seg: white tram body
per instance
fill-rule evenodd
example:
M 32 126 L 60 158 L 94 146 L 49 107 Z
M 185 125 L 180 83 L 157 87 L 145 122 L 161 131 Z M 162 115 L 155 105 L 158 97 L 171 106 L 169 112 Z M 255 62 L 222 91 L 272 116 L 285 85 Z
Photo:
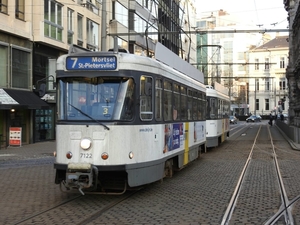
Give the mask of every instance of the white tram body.
M 206 139 L 207 143 L 206 144 L 208 148 L 215 147 L 219 145 L 229 137 L 229 121 L 230 105 L 230 101 L 227 88 L 216 82 L 215 81 L 214 86 L 206 86 L 207 104 L 206 129 Z
M 56 161 L 54 165 L 56 172 L 55 183 L 60 184 L 63 190 L 79 190 L 82 194 L 86 192 L 113 193 L 123 194 L 125 190 L 160 180 L 166 176 L 172 176 L 173 170 L 179 170 L 192 161 L 198 158 L 201 151 L 206 149 L 206 139 L 205 135 L 206 127 L 205 117 L 206 103 L 206 88 L 203 82 L 203 74 L 186 62 L 179 62 L 176 55 L 167 51 L 158 43 L 158 52 L 162 53 L 159 59 L 165 57 L 174 61 L 177 65 L 173 68 L 157 60 L 146 57 L 116 51 L 106 52 L 91 52 L 73 53 L 61 56 L 57 62 L 57 107 L 58 113 L 56 143 Z

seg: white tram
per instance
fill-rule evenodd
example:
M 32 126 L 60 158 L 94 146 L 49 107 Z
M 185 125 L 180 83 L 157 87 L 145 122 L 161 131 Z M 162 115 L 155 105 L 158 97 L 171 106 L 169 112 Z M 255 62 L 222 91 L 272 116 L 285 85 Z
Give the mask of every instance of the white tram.
M 215 81 L 214 86 L 207 86 L 206 92 L 207 98 L 206 122 L 206 145 L 209 149 L 209 147 L 215 147 L 219 145 L 229 137 L 229 123 L 230 103 L 230 99 L 228 93 L 228 89 Z
M 57 62 L 57 105 L 58 109 L 56 144 L 56 160 L 54 166 L 56 170 L 55 183 L 61 185 L 62 190 L 78 190 L 82 193 L 91 192 L 120 194 L 131 188 L 157 181 L 167 176 L 172 176 L 173 171 L 181 169 L 190 162 L 198 158 L 200 151 L 206 149 L 206 139 L 205 135 L 206 127 L 206 87 L 203 83 L 203 74 L 158 43 L 156 49 L 156 60 L 150 58 L 117 51 L 71 53 L 60 57 Z M 170 61 L 162 63 L 163 58 Z M 174 66 L 169 66 L 172 61 Z

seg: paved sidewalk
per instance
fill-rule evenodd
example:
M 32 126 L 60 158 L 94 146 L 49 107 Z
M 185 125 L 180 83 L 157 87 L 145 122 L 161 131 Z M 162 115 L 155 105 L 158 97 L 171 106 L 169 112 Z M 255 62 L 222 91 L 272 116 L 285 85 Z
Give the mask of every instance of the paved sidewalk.
M 56 151 L 56 141 L 49 141 L 45 142 L 40 142 L 32 144 L 24 145 L 20 147 L 14 147 L 10 146 L 6 148 L 1 148 L 0 151 L 0 163 L 4 161 L 16 160 L 29 159 L 45 158 L 49 157 L 53 157 L 53 152 Z
M 300 144 L 297 143 L 290 139 L 276 124 L 275 125 L 280 132 L 289 143 L 292 149 L 293 148 L 295 150 L 300 151 Z

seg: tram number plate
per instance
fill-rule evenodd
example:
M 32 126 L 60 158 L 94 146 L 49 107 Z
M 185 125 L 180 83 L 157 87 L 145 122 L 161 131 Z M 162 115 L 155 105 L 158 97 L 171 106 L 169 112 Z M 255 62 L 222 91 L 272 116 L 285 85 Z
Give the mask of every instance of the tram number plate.
M 80 158 L 92 158 L 92 153 L 80 153 Z

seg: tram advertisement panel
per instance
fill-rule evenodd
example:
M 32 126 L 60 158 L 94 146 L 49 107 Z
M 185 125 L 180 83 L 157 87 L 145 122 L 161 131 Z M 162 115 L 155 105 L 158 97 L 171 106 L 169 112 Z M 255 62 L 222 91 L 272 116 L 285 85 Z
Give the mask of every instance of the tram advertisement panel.
M 194 125 L 194 142 L 200 141 L 204 141 L 205 139 L 205 129 L 204 122 L 195 122 Z
M 180 148 L 182 145 L 183 147 L 183 123 L 178 123 L 180 124 L 166 124 L 165 127 L 165 136 L 164 153 L 170 151 Z

